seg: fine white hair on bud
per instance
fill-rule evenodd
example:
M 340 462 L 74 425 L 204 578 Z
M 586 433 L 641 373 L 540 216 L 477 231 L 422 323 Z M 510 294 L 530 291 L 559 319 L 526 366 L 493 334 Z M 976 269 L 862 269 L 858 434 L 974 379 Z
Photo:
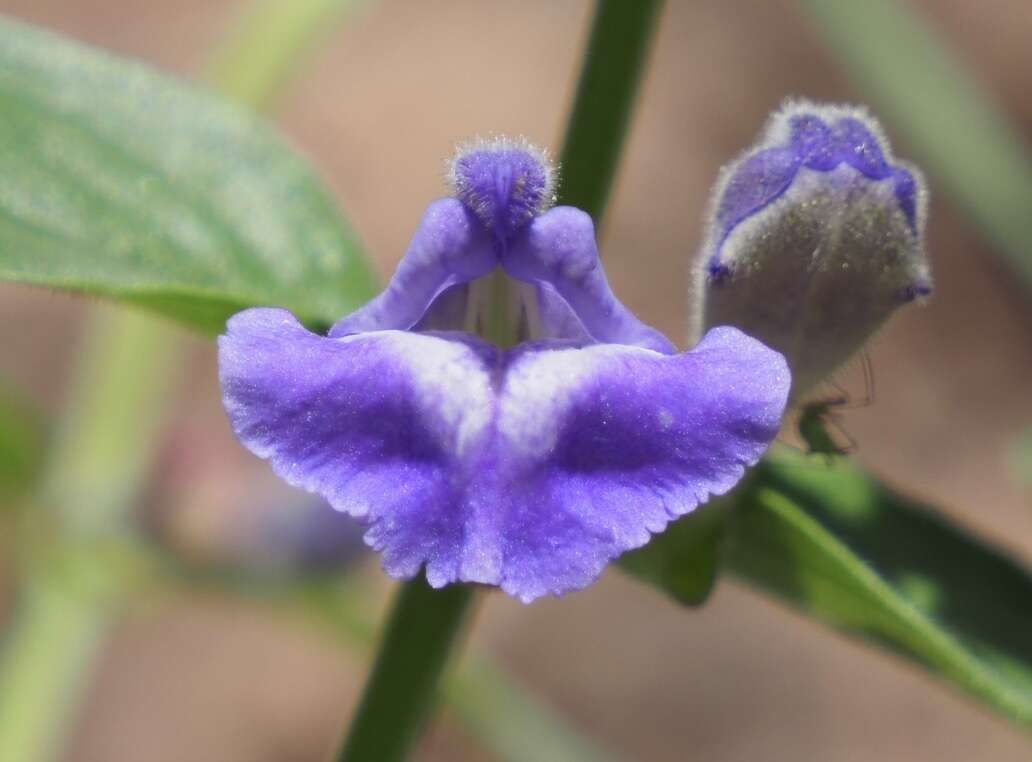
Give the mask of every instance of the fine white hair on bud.
M 900 305 L 929 296 L 933 284 L 923 242 L 928 200 L 923 176 L 917 168 L 894 157 L 881 126 L 864 108 L 789 101 L 771 116 L 759 142 L 722 170 L 712 194 L 705 241 L 698 260 L 695 329 L 697 333 L 716 325 L 734 325 L 784 354 L 793 374 L 792 399 L 797 399 L 845 363 Z
M 555 202 L 558 173 L 546 150 L 539 147 L 522 137 L 495 136 L 487 138 L 476 138 L 458 147 L 448 166 L 447 179 L 453 195 L 474 212 L 485 226 L 501 239 L 507 239 L 534 217 L 543 213 Z

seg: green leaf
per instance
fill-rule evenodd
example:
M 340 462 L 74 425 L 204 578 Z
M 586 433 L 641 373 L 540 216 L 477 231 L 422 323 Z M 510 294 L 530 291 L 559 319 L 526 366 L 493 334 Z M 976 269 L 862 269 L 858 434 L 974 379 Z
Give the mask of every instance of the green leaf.
M 305 162 L 260 119 L 193 84 L 174 79 L 145 66 L 10 20 L 0 20 L 0 237 L 0 279 L 109 297 L 144 306 L 215 332 L 230 313 L 259 303 L 286 306 L 307 322 L 328 324 L 370 296 L 375 285 L 354 237 L 337 212 L 333 199 Z
M 655 536 L 643 547 L 621 556 L 618 562 L 623 570 L 669 595 L 679 602 L 688 605 L 699 605 L 707 599 L 714 586 L 717 574 L 719 556 L 732 501 L 728 496 L 714 499 L 687 516 L 672 522 L 665 531 Z
M 752 480 L 737 495 L 736 510 L 728 531 L 725 560 L 732 571 L 796 607 L 848 633 L 863 637 L 900 653 L 1026 727 L 1032 728 L 1032 577 L 1006 555 L 918 503 L 886 487 L 845 458 L 781 453 L 761 463 Z

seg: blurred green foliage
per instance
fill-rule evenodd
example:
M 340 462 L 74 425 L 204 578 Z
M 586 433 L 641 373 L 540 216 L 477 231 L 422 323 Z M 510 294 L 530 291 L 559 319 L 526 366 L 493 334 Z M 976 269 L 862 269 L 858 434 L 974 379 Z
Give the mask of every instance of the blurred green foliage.
M 22 395 L 13 391 L 8 384 L 0 382 L 0 511 L 10 505 L 16 497 L 26 492 L 35 482 L 39 474 L 44 451 L 45 429 L 42 413 L 34 409 Z
M 653 537 L 646 546 L 626 553 L 618 559 L 619 566 L 626 572 L 658 588 L 682 604 L 699 605 L 705 602 L 715 585 L 719 571 L 721 549 L 735 497 L 731 495 L 712 498 L 693 512 L 670 523 L 663 532 Z

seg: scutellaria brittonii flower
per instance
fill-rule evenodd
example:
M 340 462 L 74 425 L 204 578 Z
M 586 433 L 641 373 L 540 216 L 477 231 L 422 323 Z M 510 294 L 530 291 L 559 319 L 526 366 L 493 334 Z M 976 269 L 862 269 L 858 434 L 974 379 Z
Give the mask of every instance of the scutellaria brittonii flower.
M 793 377 L 792 399 L 797 399 L 846 362 L 900 305 L 929 296 L 933 285 L 923 243 L 927 204 L 924 178 L 913 165 L 896 159 L 878 122 L 862 108 L 788 100 L 769 120 L 758 142 L 723 170 L 714 190 L 708 232 L 699 259 L 698 326 L 734 325 L 786 355 Z
M 224 405 L 239 439 L 290 484 L 320 494 L 337 509 L 367 522 L 366 542 L 382 554 L 383 568 L 395 578 L 411 578 L 423 569 L 432 587 L 463 581 L 493 585 L 524 601 L 581 588 L 595 580 L 608 563 L 714 495 L 728 491 L 763 453 L 778 430 L 791 380 L 783 357 L 734 327 L 714 327 L 691 351 L 679 353 L 665 336 L 638 320 L 612 293 L 600 264 L 592 219 L 578 208 L 551 206 L 555 175 L 544 154 L 523 141 L 493 139 L 461 148 L 450 166 L 453 195 L 430 203 L 394 275 L 381 295 L 334 325 L 326 337 L 311 333 L 283 308 L 251 308 L 232 317 L 218 345 Z M 482 323 L 477 287 L 498 268 L 518 286 L 520 342 L 502 348 L 471 332 Z

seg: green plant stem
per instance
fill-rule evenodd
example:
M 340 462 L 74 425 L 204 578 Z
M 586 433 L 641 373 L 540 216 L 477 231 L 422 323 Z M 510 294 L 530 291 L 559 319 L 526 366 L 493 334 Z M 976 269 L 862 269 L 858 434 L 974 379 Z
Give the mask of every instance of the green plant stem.
M 223 569 L 198 567 L 171 556 L 157 556 L 161 573 L 152 575 L 149 586 L 140 591 L 151 601 L 201 593 L 253 603 L 295 625 L 300 623 L 335 644 L 348 649 L 361 659 L 372 656 L 379 636 L 374 592 L 353 576 L 307 577 L 273 581 L 228 573 Z M 471 648 L 456 667 L 441 680 L 442 700 L 462 724 L 496 759 L 508 762 L 614 762 L 618 759 L 565 722 L 562 716 L 477 651 Z
M 568 726 L 553 711 L 483 656 L 475 652 L 465 654 L 461 666 L 441 681 L 442 698 L 467 730 L 477 738 L 497 757 L 508 762 L 615 762 L 616 758 Z M 371 652 L 376 645 L 377 634 L 368 596 L 348 581 L 309 585 L 299 596 L 293 589 L 281 597 L 288 614 L 321 629 L 336 640 L 362 652 Z
M 12 503 L 31 489 L 39 475 L 44 448 L 45 428 L 42 414 L 27 402 L 26 398 L 0 379 L 0 516 L 11 507 Z
M 560 156 L 561 181 L 559 191 L 560 203 L 576 206 L 588 212 L 600 228 L 640 81 L 647 61 L 649 46 L 663 4 L 662 0 L 598 0 L 596 10 Z
M 420 575 L 399 588 L 368 682 L 353 720 L 350 732 L 338 758 L 347 762 L 393 762 L 404 760 L 417 740 L 436 697 L 438 681 L 447 662 L 453 643 L 462 631 L 474 594 L 473 586 L 457 584 L 435 590 Z
M 100 538 L 128 530 L 128 517 L 152 459 L 156 440 L 176 373 L 177 357 L 184 337 L 180 330 L 160 319 L 134 310 L 123 311 L 105 307 L 96 311 L 89 320 L 80 345 L 66 413 L 58 431 L 42 487 L 43 502 L 60 512 L 57 518 L 65 534 L 80 538 Z
M 53 524 L 43 562 L 30 558 L 26 568 L 34 579 L 21 592 L 13 630 L 8 634 L 0 660 L 0 760 L 42 762 L 56 758 L 97 649 L 124 604 L 132 580 L 119 580 L 103 567 L 105 553 L 93 552 L 95 543 L 109 544 L 114 536 L 131 543 L 131 511 L 151 458 L 167 392 L 180 358 L 180 340 L 173 328 L 131 310 L 98 313 L 89 321 L 85 341 L 73 377 L 68 419 L 60 427 L 57 446 L 44 476 L 40 502 L 53 510 L 45 519 Z M 266 0 L 234 39 L 231 52 L 215 56 L 211 81 L 244 104 L 265 105 L 301 52 L 319 37 L 350 3 L 346 0 Z M 51 573 L 54 562 L 64 573 Z
M 907 137 L 911 149 L 933 178 L 970 216 L 1028 286 L 1032 284 L 1032 158 L 1019 133 L 987 92 L 907 3 L 894 0 L 867 0 L 858 3 L 839 0 L 801 0 L 801 4 L 867 98 Z

